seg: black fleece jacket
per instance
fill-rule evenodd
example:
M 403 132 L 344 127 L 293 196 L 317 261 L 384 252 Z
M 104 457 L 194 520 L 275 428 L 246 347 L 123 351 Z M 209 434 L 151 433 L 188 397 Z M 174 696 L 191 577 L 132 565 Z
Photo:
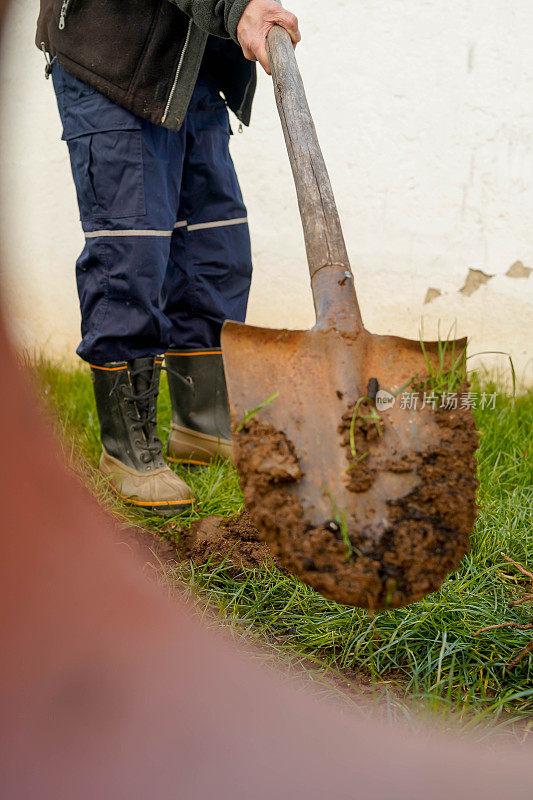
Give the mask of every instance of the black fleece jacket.
M 217 67 L 217 80 L 229 106 L 244 124 L 249 124 L 256 83 L 256 65 L 246 60 L 237 42 L 237 26 L 243 11 L 250 0 L 41 0 L 36 39 L 36 44 L 75 76 L 88 83 L 117 103 L 156 124 L 177 130 L 182 124 L 199 71 L 209 34 L 226 40 L 226 44 L 220 48 L 220 63 Z
M 246 6 L 250 0 L 172 0 L 200 29 L 212 35 L 224 38 L 230 37 L 237 43 L 237 29 L 238 23 Z

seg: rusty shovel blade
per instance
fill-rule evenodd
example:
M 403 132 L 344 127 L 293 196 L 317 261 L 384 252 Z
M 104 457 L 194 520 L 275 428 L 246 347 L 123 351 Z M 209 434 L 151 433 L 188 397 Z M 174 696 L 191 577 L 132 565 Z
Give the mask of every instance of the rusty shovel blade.
M 415 601 L 438 586 L 466 552 L 475 515 L 475 464 L 473 456 L 477 443 L 471 412 L 449 394 L 449 409 L 440 408 L 442 400 L 422 383 L 428 375 L 428 362 L 438 364 L 438 344 L 416 342 L 392 336 L 375 336 L 364 330 L 353 339 L 333 329 L 298 331 L 268 329 L 228 322 L 224 326 L 222 339 L 237 464 L 251 517 L 280 563 L 323 594 L 344 603 L 371 608 L 393 607 Z M 448 342 L 448 351 L 456 360 L 467 341 Z

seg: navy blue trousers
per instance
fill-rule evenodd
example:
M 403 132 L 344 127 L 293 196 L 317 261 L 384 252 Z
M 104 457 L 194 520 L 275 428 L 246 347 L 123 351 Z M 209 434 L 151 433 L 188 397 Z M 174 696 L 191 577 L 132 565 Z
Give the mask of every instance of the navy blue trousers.
M 183 350 L 219 347 L 221 327 L 226 318 L 244 322 L 252 272 L 249 231 L 242 196 L 229 149 L 230 128 L 227 109 L 215 86 L 206 77 L 198 79 L 182 129 L 176 133 L 138 118 L 55 64 L 52 75 L 76 188 L 85 245 L 75 265 L 82 320 L 82 340 L 77 350 L 80 357 L 96 365 L 160 353 L 170 348 Z

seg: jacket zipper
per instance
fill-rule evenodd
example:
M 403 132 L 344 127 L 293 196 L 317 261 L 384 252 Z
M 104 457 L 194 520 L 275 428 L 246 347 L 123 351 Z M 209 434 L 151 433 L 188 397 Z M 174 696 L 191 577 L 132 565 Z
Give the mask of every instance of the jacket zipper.
M 172 87 L 164 112 L 162 119 L 162 124 L 166 121 L 177 85 L 179 77 L 182 67 L 186 51 L 187 50 L 191 34 L 193 22 L 192 17 L 189 21 L 188 28 L 184 44 L 174 79 Z M 64 0 L 64 3 L 68 4 L 72 0 Z
M 236 114 L 236 115 L 240 122 L 239 129 L 239 133 L 242 133 L 242 114 L 243 110 L 247 97 L 251 83 L 254 78 L 250 77 L 245 88 L 242 101 L 240 106 Z
M 61 31 L 65 28 L 67 13 L 68 15 L 69 8 L 73 0 L 63 0 L 61 7 L 59 20 L 58 27 Z

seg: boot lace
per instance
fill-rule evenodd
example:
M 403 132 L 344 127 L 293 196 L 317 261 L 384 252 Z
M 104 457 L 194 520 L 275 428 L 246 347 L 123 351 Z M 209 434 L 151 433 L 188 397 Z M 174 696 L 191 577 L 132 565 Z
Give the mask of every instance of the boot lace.
M 159 386 L 155 382 L 144 391 L 136 393 L 132 386 L 125 385 L 121 386 L 123 396 L 133 407 L 125 413 L 132 422 L 131 428 L 135 431 L 142 431 L 144 435 L 136 440 L 136 443 L 141 450 L 140 458 L 145 463 L 153 461 L 161 454 L 162 444 L 157 435 L 154 441 L 150 442 L 146 437 L 145 431 L 153 426 L 157 431 L 157 415 L 156 404 L 150 409 L 151 405 L 149 401 L 159 395 Z M 130 378 L 134 378 L 144 372 L 144 368 L 129 371 Z M 110 392 L 110 396 L 119 388 L 120 374 L 117 374 L 116 380 Z

